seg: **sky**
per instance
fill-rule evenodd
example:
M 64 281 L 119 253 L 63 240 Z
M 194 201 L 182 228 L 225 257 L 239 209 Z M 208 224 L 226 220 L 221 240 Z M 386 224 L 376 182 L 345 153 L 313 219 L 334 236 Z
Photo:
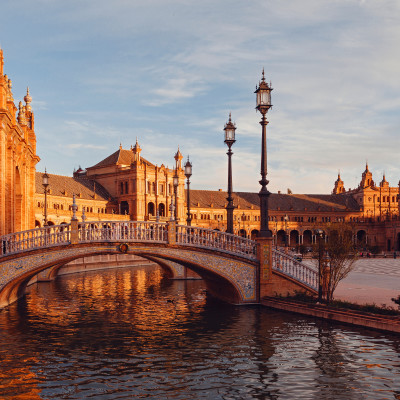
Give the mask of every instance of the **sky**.
M 4 72 L 12 79 L 15 103 L 22 100 L 29 85 L 35 119 L 37 153 L 41 159 L 36 170 L 71 176 L 74 169 L 92 166 L 122 147 L 128 150 L 138 139 L 143 157 L 155 164 L 172 167 L 178 146 L 185 159 L 189 154 L 193 167 L 191 189 L 227 190 L 227 159 L 223 128 L 231 112 L 237 127 L 236 142 L 233 146 L 233 191 L 259 191 L 261 147 L 261 115 L 255 109 L 255 90 L 264 67 L 267 81 L 272 83 L 272 107 L 267 114 L 268 190 L 286 192 L 288 188 L 294 193 L 331 193 L 339 170 L 346 189 L 358 186 L 367 161 L 376 183 L 380 182 L 384 173 L 391 186 L 397 186 L 400 178 L 399 150 L 400 146 L 400 2 L 396 0 L 300 0 L 189 0 L 62 0 L 2 0 L 0 30 L 0 45 L 4 53 Z

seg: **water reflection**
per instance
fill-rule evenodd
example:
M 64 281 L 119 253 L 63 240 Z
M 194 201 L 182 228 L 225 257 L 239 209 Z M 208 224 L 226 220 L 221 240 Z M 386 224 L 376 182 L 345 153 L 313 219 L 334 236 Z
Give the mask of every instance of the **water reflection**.
M 208 297 L 203 283 L 198 281 L 171 281 L 164 278 L 161 270 L 154 267 L 139 268 L 135 267 L 102 271 L 63 277 L 53 282 L 34 285 L 26 298 L 0 313 L 0 399 L 7 399 L 126 399 L 135 397 L 187 399 L 262 399 L 399 399 L 400 366 L 398 338 L 339 326 L 256 307 L 234 307 L 216 301 Z

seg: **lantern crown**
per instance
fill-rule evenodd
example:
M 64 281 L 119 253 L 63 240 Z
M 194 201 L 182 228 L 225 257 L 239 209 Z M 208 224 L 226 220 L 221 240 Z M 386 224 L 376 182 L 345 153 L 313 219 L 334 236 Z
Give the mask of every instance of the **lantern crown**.
M 185 168 L 185 176 L 189 179 L 191 177 L 192 173 L 192 165 L 190 161 L 189 162 L 189 157 L 188 155 L 187 161 L 184 166 Z
M 225 125 L 224 129 L 225 133 L 225 143 L 229 145 L 231 145 L 236 141 L 235 139 L 235 135 L 236 127 L 234 123 L 232 123 L 231 118 L 231 113 L 229 113 L 229 120 Z
M 271 91 L 273 90 L 271 86 L 271 82 L 268 86 L 268 84 L 265 80 L 264 70 L 263 68 L 262 74 L 262 78 L 259 84 L 254 93 L 256 93 L 256 109 L 262 113 L 262 114 L 266 114 L 271 106 L 272 108 L 271 99 Z

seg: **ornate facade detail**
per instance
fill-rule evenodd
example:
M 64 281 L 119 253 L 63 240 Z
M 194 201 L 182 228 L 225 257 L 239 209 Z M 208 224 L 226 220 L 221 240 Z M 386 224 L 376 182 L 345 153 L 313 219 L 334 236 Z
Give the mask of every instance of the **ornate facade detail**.
M 11 89 L 12 85 L 11 80 L 4 73 L 4 61 L 2 48 L 0 51 L 0 235 L 32 228 L 35 224 L 35 168 L 40 158 L 36 155 L 36 136 L 34 130 L 34 116 L 30 104 L 32 100 L 28 92 L 25 98 L 26 106 L 19 102 L 18 116 Z

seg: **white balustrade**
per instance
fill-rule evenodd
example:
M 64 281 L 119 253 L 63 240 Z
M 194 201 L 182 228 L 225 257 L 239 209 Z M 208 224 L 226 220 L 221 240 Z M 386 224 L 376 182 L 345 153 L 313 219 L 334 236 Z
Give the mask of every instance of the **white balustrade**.
M 256 242 L 251 240 L 234 235 L 209 229 L 189 226 L 177 225 L 177 231 L 176 244 L 205 248 L 209 249 L 213 249 L 255 260 L 257 259 L 256 248 Z
M 129 242 L 142 242 L 167 243 L 167 224 L 147 221 L 123 221 L 119 222 L 107 221 L 103 221 L 99 222 L 91 222 L 79 223 L 79 242 L 112 242 L 116 241 Z
M 53 225 L 45 227 L 11 234 L 0 237 L 0 255 L 13 254 L 26 251 L 66 244 L 70 243 L 70 224 L 62 224 L 60 225 Z
M 97 222 L 89 221 L 78 223 L 78 243 L 99 242 L 139 242 L 168 243 L 168 223 L 145 221 L 101 221 Z M 229 254 L 236 255 L 252 260 L 257 260 L 256 242 L 239 236 L 209 229 L 180 225 L 176 225 L 176 244 L 186 246 L 218 250 Z M 6 255 L 55 246 L 69 244 L 71 239 L 71 228 L 70 224 L 55 225 L 7 235 L 0 237 L 0 255 Z M 273 262 L 273 269 L 278 271 L 314 289 L 318 288 L 318 273 L 310 267 L 301 263 L 289 255 L 274 248 L 272 252 Z
M 318 272 L 312 268 L 298 261 L 293 257 L 283 252 L 273 248 L 272 257 L 273 255 L 273 269 L 278 271 L 298 281 L 315 290 L 319 289 L 318 288 Z

